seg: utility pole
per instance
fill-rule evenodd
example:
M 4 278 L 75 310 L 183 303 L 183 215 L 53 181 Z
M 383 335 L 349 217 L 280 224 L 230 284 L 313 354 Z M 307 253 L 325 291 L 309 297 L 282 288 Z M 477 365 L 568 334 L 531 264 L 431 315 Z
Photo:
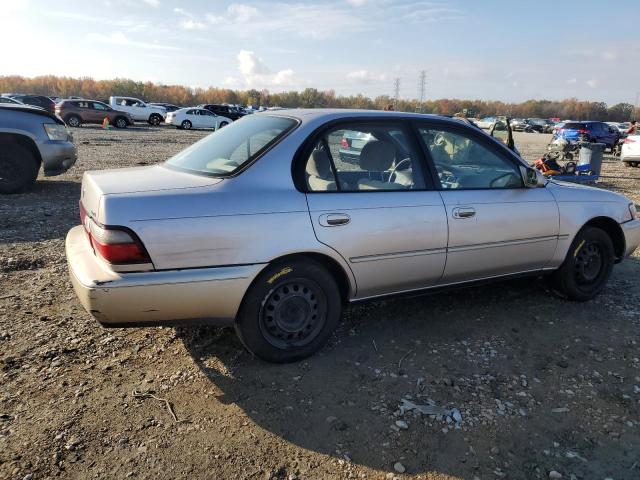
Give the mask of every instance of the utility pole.
M 637 120 L 638 108 L 639 106 L 640 92 L 636 92 L 635 100 L 634 104 L 634 108 L 632 114 L 632 118 L 629 120 Z
M 400 79 L 401 78 L 397 77 L 394 80 L 394 106 L 393 104 L 394 110 L 396 110 L 397 112 L 398 106 L 399 97 L 400 89 Z
M 424 107 L 423 107 L 426 89 L 426 72 L 427 71 L 423 70 L 420 72 L 419 79 L 419 105 L 418 109 L 419 113 L 423 113 Z

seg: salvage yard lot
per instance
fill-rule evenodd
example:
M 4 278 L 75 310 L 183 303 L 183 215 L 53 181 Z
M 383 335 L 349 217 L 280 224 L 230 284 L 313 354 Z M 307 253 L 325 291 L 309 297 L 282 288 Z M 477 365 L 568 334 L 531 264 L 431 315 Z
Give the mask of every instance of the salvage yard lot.
M 584 305 L 559 300 L 531 279 L 420 297 L 389 300 L 349 308 L 328 347 L 304 362 L 285 366 L 265 364 L 246 353 L 230 328 L 103 330 L 78 304 L 68 279 L 64 254 L 64 235 L 77 223 L 81 176 L 84 170 L 148 165 L 162 161 L 208 133 L 144 127 L 108 131 L 87 127 L 73 130 L 79 153 L 77 165 L 61 177 L 42 179 L 26 194 L 0 197 L 0 478 L 279 478 L 382 478 L 546 479 L 553 470 L 566 479 L 636 479 L 640 477 L 640 291 L 640 253 L 616 267 L 605 293 Z M 601 186 L 620 192 L 640 204 L 640 169 L 625 168 L 614 158 L 605 158 Z M 549 135 L 516 134 L 517 147 L 529 162 L 542 155 Z M 403 398 L 417 404 L 432 404 L 460 411 L 461 421 L 399 409 Z M 153 391 L 154 398 L 133 393 Z

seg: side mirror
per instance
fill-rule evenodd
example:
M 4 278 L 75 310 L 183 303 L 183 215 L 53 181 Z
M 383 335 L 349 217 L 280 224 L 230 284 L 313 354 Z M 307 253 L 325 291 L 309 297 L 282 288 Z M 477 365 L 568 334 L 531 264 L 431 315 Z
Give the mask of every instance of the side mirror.
M 519 167 L 521 175 L 524 185 L 528 188 L 535 188 L 544 187 L 547 181 L 542 174 L 539 173 L 536 169 L 528 167 L 521 165 Z

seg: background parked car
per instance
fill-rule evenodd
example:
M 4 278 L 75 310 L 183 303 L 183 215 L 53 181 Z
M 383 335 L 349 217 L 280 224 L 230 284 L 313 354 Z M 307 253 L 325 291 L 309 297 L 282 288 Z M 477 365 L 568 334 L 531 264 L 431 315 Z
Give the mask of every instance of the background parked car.
M 143 121 L 155 126 L 164 121 L 166 114 L 166 110 L 162 107 L 150 105 L 139 99 L 133 97 L 111 96 L 109 99 L 109 104 L 112 108 L 129 113 L 134 120 L 135 121 Z
M 557 132 L 554 136 L 557 139 L 563 139 L 572 142 L 579 141 L 582 137 L 587 141 L 605 144 L 607 148 L 613 149 L 620 138 L 620 131 L 604 122 L 594 121 L 582 121 L 580 122 L 566 122 Z
M 62 100 L 60 103 L 56 104 L 55 113 L 63 119 L 67 125 L 74 127 L 78 127 L 84 124 L 101 124 L 107 117 L 110 124 L 118 128 L 123 128 L 134 125 L 134 121 L 130 114 L 126 112 L 115 110 L 105 103 L 93 100 Z
M 515 118 L 510 121 L 510 124 L 513 131 L 524 131 L 525 129 L 528 125 L 528 121 L 525 119 L 519 118 Z
M 534 131 L 540 133 L 551 133 L 555 124 L 555 123 L 551 121 L 546 119 L 536 118 L 527 119 L 527 125 L 530 127 L 524 131 Z
M 46 176 L 58 175 L 69 169 L 76 162 L 76 150 L 71 133 L 59 118 L 43 109 L 24 105 L 1 104 L 0 109 L 0 193 L 15 193 L 33 184 L 37 177 L 40 167 L 42 167 Z
M 213 113 L 205 109 L 194 107 L 187 107 L 168 113 L 165 122 L 167 124 L 173 125 L 179 128 L 187 130 L 192 129 L 219 129 L 233 122 L 231 119 Z
M 496 117 L 486 117 L 481 119 L 477 122 L 476 123 L 477 126 L 483 129 L 489 129 L 496 120 Z
M 23 104 L 30 105 L 42 108 L 49 112 L 53 114 L 55 109 L 55 102 L 48 97 L 40 95 L 24 94 L 4 94 L 4 96 L 17 100 Z
M 635 135 L 630 135 L 624 139 L 621 150 L 621 161 L 627 166 L 637 167 L 640 166 L 640 133 Z
M 19 101 L 9 97 L 1 96 L 0 97 L 0 104 L 21 104 L 23 103 Z
M 221 115 L 235 121 L 236 120 L 246 115 L 246 113 L 238 108 L 234 106 L 230 105 L 218 104 L 201 104 L 196 107 L 205 109 L 209 111 L 218 115 Z

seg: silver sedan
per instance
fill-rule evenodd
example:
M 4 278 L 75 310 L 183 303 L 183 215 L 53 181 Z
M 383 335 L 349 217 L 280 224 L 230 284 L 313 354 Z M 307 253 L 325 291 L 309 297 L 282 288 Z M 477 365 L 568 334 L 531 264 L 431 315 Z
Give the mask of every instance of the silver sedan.
M 339 321 L 343 305 L 350 302 L 523 275 L 543 276 L 558 294 L 575 301 L 588 301 L 603 289 L 615 264 L 634 251 L 640 242 L 640 221 L 633 203 L 621 195 L 599 189 L 546 180 L 509 149 L 475 127 L 442 117 L 394 112 L 331 110 L 282 110 L 248 116 L 204 138 L 162 164 L 156 166 L 84 173 L 81 196 L 81 223 L 67 235 L 66 251 L 74 289 L 85 308 L 104 326 L 117 327 L 197 323 L 233 325 L 244 345 L 257 356 L 278 363 L 306 358 L 323 345 Z M 341 158 L 344 138 L 366 138 L 355 163 Z

